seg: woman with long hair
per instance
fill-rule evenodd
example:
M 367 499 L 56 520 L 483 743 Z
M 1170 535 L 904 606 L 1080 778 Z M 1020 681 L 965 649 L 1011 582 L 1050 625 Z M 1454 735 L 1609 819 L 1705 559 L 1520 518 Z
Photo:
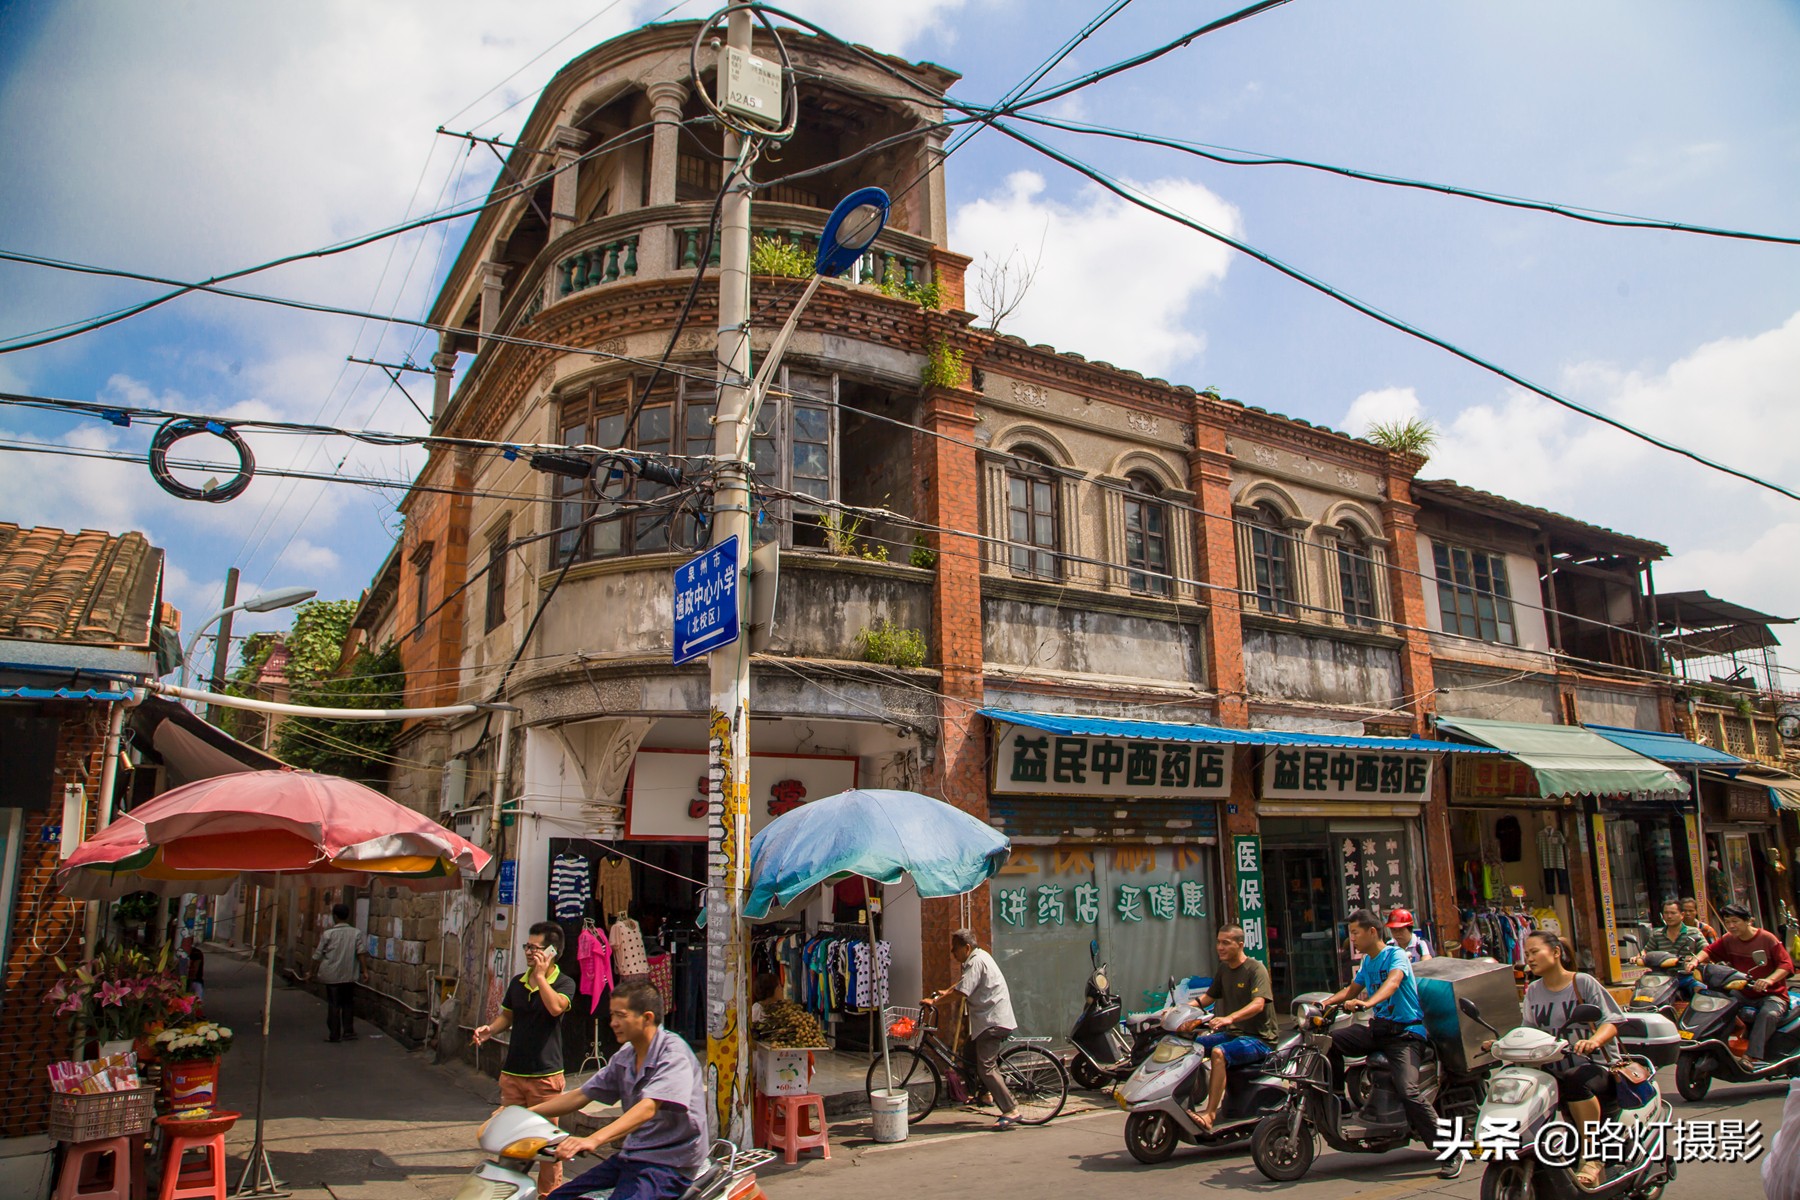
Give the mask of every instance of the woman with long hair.
M 1571 1050 L 1559 1061 L 1541 1068 L 1558 1079 L 1560 1098 L 1574 1124 L 1585 1133 L 1602 1119 L 1601 1095 L 1615 1086 L 1611 1069 L 1621 1061 L 1616 1026 L 1607 1019 L 1593 1025 L 1569 1021 L 1570 1013 L 1579 1005 L 1592 1004 L 1608 1017 L 1623 1015 L 1612 995 L 1591 976 L 1574 970 L 1573 952 L 1558 934 L 1537 930 L 1527 936 L 1524 949 L 1525 964 L 1536 978 L 1524 994 L 1524 1024 L 1568 1040 Z M 1603 1165 L 1592 1157 L 1593 1146 L 1584 1144 L 1585 1155 L 1575 1177 L 1583 1187 L 1592 1188 L 1602 1180 Z

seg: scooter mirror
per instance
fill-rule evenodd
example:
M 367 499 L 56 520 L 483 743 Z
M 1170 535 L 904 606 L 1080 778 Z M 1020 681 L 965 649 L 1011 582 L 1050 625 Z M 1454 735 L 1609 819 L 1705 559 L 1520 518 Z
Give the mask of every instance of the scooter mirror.
M 1462 996 L 1458 1001 L 1458 1006 L 1461 1013 L 1477 1021 L 1481 1019 L 1480 1009 L 1473 1000 Z
M 1097 963 L 1098 959 L 1098 953 L 1099 945 L 1097 939 L 1090 939 L 1090 960 Z
M 1591 1025 L 1601 1020 L 1604 1014 L 1598 1006 L 1591 1004 L 1582 1004 L 1574 1007 L 1569 1015 L 1568 1023 Z

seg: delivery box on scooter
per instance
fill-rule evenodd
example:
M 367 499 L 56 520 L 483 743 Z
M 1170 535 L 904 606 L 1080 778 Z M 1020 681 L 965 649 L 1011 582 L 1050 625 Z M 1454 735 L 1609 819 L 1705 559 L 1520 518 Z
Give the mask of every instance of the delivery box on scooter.
M 1415 964 L 1414 971 L 1427 1030 L 1444 1068 L 1463 1074 L 1494 1060 L 1480 1048 L 1482 1043 L 1495 1035 L 1460 1012 L 1459 1000 L 1473 1000 L 1484 1020 L 1502 1034 L 1521 1024 L 1522 1004 L 1511 966 L 1488 959 L 1463 959 L 1437 957 Z

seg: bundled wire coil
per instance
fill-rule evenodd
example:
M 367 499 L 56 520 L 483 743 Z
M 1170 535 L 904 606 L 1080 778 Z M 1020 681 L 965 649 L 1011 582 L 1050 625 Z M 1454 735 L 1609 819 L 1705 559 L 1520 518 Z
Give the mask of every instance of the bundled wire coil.
M 255 473 L 254 456 L 247 442 L 232 426 L 218 421 L 176 417 L 160 426 L 153 438 L 147 457 L 148 469 L 159 486 L 168 493 L 184 500 L 218 503 L 232 501 L 247 489 Z M 167 460 L 168 449 L 180 440 L 201 434 L 210 434 L 226 441 L 238 456 L 236 473 L 227 482 L 211 488 L 196 488 L 183 483 L 172 475 Z

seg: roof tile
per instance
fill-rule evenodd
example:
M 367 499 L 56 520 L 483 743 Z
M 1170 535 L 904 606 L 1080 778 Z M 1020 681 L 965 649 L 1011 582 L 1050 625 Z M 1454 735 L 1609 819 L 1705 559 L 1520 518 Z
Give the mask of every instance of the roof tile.
M 160 580 L 162 555 L 141 533 L 132 532 L 117 536 L 93 529 L 71 533 L 48 527 L 27 528 L 0 521 L 0 638 L 91 644 L 140 646 L 149 644 Z

